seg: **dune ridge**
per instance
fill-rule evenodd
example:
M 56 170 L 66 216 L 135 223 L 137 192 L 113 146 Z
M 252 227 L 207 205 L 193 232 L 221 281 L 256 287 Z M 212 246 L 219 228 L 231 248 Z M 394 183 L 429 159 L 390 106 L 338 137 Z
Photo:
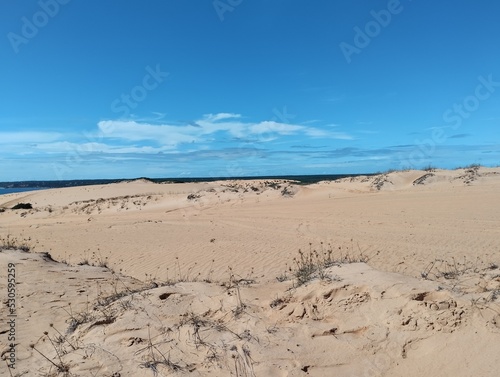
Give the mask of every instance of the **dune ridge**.
M 500 358 L 500 267 L 500 168 L 471 167 L 457 170 L 401 171 L 302 185 L 285 180 L 225 181 L 184 184 L 156 184 L 144 181 L 0 195 L 0 237 L 5 241 L 9 234 L 9 247 L 0 252 L 0 267 L 4 275 L 10 262 L 15 264 L 18 275 L 18 369 L 36 375 L 112 376 L 163 375 L 272 376 L 375 376 L 468 375 L 496 376 Z M 299 283 L 300 251 L 313 262 L 314 271 Z M 34 209 L 10 210 L 17 203 L 31 203 Z M 0 335 L 1 355 L 8 355 L 8 342 Z M 14 250 L 26 242 L 32 252 Z M 0 316 L 6 319 L 7 307 L 2 304 Z M 318 270 L 318 261 L 333 257 Z M 6 292 L 5 279 L 1 279 L 0 292 Z M 7 321 L 2 321 L 0 333 L 5 334 Z M 5 364 L 0 366 L 3 374 L 8 373 Z

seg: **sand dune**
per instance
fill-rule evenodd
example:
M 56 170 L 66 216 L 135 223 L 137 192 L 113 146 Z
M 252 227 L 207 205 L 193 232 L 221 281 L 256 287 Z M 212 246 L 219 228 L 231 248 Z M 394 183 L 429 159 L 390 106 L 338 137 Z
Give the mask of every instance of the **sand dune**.
M 303 186 L 296 182 L 275 180 L 214 182 L 190 184 L 156 184 L 145 181 L 0 195 L 0 236 L 30 243 L 33 254 L 8 249 L 0 253 L 0 267 L 4 276 L 8 263 L 15 263 L 18 276 L 18 367 L 16 374 L 26 370 L 36 376 L 57 375 L 57 365 L 69 368 L 68 375 L 87 376 L 185 375 L 252 376 L 374 376 L 469 375 L 496 376 L 499 363 L 500 296 L 500 168 L 471 168 L 452 171 L 410 171 L 355 177 Z M 296 258 L 300 249 L 317 263 L 330 255 L 330 264 L 309 276 L 305 284 L 298 286 Z M 10 210 L 16 203 L 32 203 L 33 210 Z M 6 352 L 9 343 L 0 335 L 0 348 Z M 3 320 L 0 331 L 3 335 L 9 324 Z M 7 307 L 2 306 L 0 315 L 6 319 Z M 48 252 L 58 263 L 37 252 Z M 0 290 L 6 291 L 4 278 Z

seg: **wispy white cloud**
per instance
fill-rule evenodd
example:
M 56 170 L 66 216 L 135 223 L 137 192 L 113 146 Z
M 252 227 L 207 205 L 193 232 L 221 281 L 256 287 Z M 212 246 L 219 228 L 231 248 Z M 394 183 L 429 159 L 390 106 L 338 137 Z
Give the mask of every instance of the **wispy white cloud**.
M 0 132 L 0 144 L 19 144 L 42 143 L 55 141 L 61 139 L 62 135 L 60 133 L 48 132 L 41 132 L 29 131 L 27 132 Z
M 135 142 L 150 140 L 166 145 L 170 145 L 174 146 L 180 143 L 188 143 L 196 141 L 198 132 L 197 128 L 192 125 L 180 126 L 165 124 L 155 125 L 157 124 L 141 123 L 134 121 L 110 120 L 98 122 L 99 134 L 104 138 L 120 139 Z
M 323 126 L 285 123 L 274 120 L 267 120 L 258 122 L 244 121 L 240 114 L 230 113 L 205 114 L 199 119 L 182 125 L 165 122 L 157 123 L 134 120 L 105 120 L 98 122 L 97 128 L 89 132 L 76 133 L 73 131 L 65 133 L 30 131 L 26 132 L 0 132 L 0 155 L 6 157 L 34 155 L 39 156 L 71 155 L 86 156 L 93 154 L 108 155 L 152 155 L 166 153 L 186 153 L 235 148 L 241 150 L 245 148 L 265 148 L 270 151 L 286 148 L 291 143 L 313 141 L 318 139 L 345 140 L 353 140 L 352 136 L 338 130 L 339 126 L 332 124 Z
M 231 119 L 236 119 L 241 118 L 241 114 L 229 113 L 219 113 L 215 114 L 206 114 L 204 115 L 204 119 L 211 122 L 216 122 L 220 120 Z
M 109 120 L 99 122 L 98 127 L 104 138 L 120 139 L 134 142 L 145 141 L 154 141 L 166 145 L 174 146 L 185 143 L 205 143 L 209 141 L 214 141 L 213 135 L 222 132 L 234 138 L 249 138 L 266 134 L 265 141 L 272 141 L 281 136 L 301 135 L 305 137 L 316 138 L 327 138 L 345 140 L 351 140 L 353 137 L 343 132 L 333 132 L 328 129 L 335 125 L 331 125 L 324 128 L 272 121 L 250 122 L 242 122 L 240 114 L 226 113 L 205 115 L 200 119 L 185 125 L 159 124 L 153 124 L 135 121 Z
M 340 132 L 335 132 L 327 130 L 320 129 L 314 128 L 309 128 L 305 130 L 305 134 L 310 137 L 313 138 L 324 138 L 328 139 L 347 140 L 353 140 L 354 138 L 350 135 L 346 133 Z
M 353 140 L 352 136 L 342 131 L 338 125 L 316 122 L 295 123 L 273 119 L 254 122 L 246 119 L 241 115 L 233 113 L 204 114 L 197 119 L 181 124 L 165 120 L 162 114 L 154 114 L 156 119 L 103 120 L 97 123 L 93 129 L 77 132 L 73 128 L 61 133 L 49 132 L 0 132 L 0 162 L 4 167 L 25 164 L 34 172 L 36 165 L 45 170 L 50 169 L 57 179 L 86 176 L 92 176 L 97 168 L 103 174 L 124 175 L 134 166 L 135 171 L 142 171 L 140 166 L 161 166 L 165 173 L 197 168 L 195 175 L 204 175 L 207 171 L 199 166 L 210 166 L 223 171 L 216 174 L 244 174 L 257 174 L 263 169 L 281 166 L 284 161 L 297 163 L 303 159 L 332 158 L 331 154 L 319 155 L 310 151 L 316 148 L 306 148 L 310 152 L 293 147 L 303 143 L 314 146 L 320 140 L 325 149 L 334 145 L 326 140 Z M 235 163 L 236 169 L 227 169 Z M 113 169 L 108 168 L 113 162 Z
M 274 121 L 266 121 L 251 125 L 248 128 L 249 133 L 252 134 L 275 133 L 282 135 L 289 135 L 297 133 L 301 131 L 305 131 L 306 127 L 302 126 L 283 123 L 279 123 Z
M 82 155 L 97 154 L 154 154 L 173 151 L 173 147 L 164 145 L 155 147 L 153 146 L 137 146 L 111 145 L 104 143 L 89 142 L 85 143 L 69 142 L 65 141 L 63 142 L 59 142 L 39 144 L 33 146 L 33 152 L 56 154 L 66 153 Z
M 181 125 L 164 122 L 160 123 L 144 122 L 133 120 L 105 120 L 98 122 L 97 129 L 90 132 L 75 133 L 75 131 L 64 133 L 32 131 L 16 132 L 0 132 L 0 145 L 4 145 L 0 154 L 29 154 L 34 153 L 63 154 L 69 151 L 76 151 L 80 153 L 107 153 L 111 154 L 130 153 L 157 153 L 177 150 L 181 145 L 185 153 L 187 149 L 198 150 L 217 148 L 217 144 L 223 143 L 238 147 L 243 143 L 259 145 L 268 144 L 271 149 L 273 145 L 280 145 L 295 138 L 301 141 L 309 139 L 321 139 L 353 140 L 352 136 L 344 132 L 338 131 L 338 125 L 310 125 L 285 123 L 272 120 L 268 120 L 257 122 L 243 121 L 241 114 L 229 113 L 205 114 L 197 120 Z M 15 151 L 22 146 L 22 150 Z

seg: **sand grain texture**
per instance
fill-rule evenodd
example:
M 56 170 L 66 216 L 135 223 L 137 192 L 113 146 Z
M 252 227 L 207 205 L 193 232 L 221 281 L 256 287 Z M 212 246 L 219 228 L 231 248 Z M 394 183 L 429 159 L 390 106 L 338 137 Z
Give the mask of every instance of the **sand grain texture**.
M 0 213 L 0 236 L 30 240 L 34 252 L 7 250 L 0 251 L 0 293 L 6 297 L 5 277 L 8 263 L 15 263 L 18 276 L 18 368 L 12 375 L 54 376 L 61 375 L 96 376 L 190 375 L 195 376 L 432 376 L 497 376 L 500 359 L 500 168 L 472 168 L 456 170 L 394 172 L 371 177 L 358 177 L 304 186 L 285 181 L 226 181 L 191 184 L 156 184 L 140 181 L 0 196 L 0 207 L 9 208 L 20 202 L 33 203 L 33 210 L 6 210 Z M 363 259 L 367 263 L 331 263 L 300 287 L 293 275 L 299 250 L 323 256 L 330 250 L 335 262 Z M 1 308 L 0 349 L 6 351 L 7 309 L 4 301 Z M 60 367 L 61 371 L 38 353 L 37 349 Z M 2 376 L 7 373 L 5 363 L 0 368 Z M 49 252 L 56 261 L 51 260 L 42 252 Z

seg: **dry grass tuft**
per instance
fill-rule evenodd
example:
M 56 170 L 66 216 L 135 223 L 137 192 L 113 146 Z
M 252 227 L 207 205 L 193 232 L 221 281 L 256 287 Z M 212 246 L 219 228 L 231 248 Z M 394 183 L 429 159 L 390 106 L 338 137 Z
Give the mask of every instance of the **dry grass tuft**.
M 29 252 L 32 248 L 31 238 L 25 239 L 20 239 L 16 237 L 10 236 L 12 235 L 8 235 L 5 237 L 0 237 L 0 250 L 20 250 L 25 252 Z
M 299 249 L 299 256 L 293 259 L 293 266 L 289 270 L 296 280 L 296 286 L 300 286 L 316 278 L 323 280 L 336 280 L 337 278 L 329 275 L 327 269 L 332 266 L 350 263 L 363 263 L 368 261 L 368 258 L 358 246 L 358 252 L 353 252 L 353 247 L 344 250 L 341 246 L 334 250 L 330 243 L 326 248 L 322 242 L 320 252 L 312 248 L 312 243 L 310 243 L 308 252 L 306 253 Z M 280 275 L 277 279 L 281 281 L 285 280 L 286 274 Z

